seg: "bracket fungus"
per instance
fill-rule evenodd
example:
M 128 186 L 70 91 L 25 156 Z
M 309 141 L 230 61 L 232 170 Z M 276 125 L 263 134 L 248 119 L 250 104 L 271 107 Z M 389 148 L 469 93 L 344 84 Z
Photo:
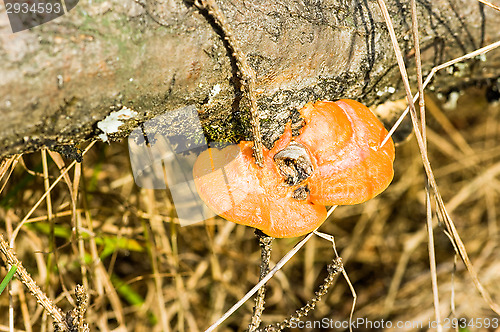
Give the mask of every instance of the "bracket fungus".
M 314 230 L 325 221 L 327 213 L 325 205 L 350 205 L 365 202 L 385 190 L 393 178 L 394 145 L 391 139 L 383 147 L 379 146 L 388 133 L 382 124 L 367 107 L 353 100 L 340 100 L 335 102 L 321 101 L 306 104 L 299 112 L 306 123 L 294 138 L 289 124 L 271 150 L 264 149 L 263 167 L 256 166 L 253 157 L 253 142 L 243 141 L 237 146 L 231 146 L 221 149 L 211 148 L 201 153 L 195 163 L 193 171 L 196 187 L 201 198 L 212 210 L 224 218 L 233 222 L 258 228 L 268 235 L 279 238 L 300 236 Z

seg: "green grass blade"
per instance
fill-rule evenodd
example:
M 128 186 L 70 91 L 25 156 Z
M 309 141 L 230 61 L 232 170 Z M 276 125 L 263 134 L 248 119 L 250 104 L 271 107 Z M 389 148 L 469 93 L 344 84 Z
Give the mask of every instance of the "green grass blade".
M 0 296 L 6 287 L 7 285 L 13 277 L 17 269 L 17 265 L 12 265 L 9 271 L 6 276 L 0 284 Z

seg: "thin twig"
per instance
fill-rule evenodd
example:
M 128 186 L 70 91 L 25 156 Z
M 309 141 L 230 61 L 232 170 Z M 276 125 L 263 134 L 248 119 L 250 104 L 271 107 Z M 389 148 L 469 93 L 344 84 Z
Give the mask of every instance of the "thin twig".
M 345 270 L 342 265 L 342 271 L 341 269 L 342 274 L 348 285 L 350 290 L 353 297 L 353 302 L 351 308 L 349 319 L 349 331 L 352 332 L 354 311 L 356 306 L 357 300 L 357 295 L 353 285 Z M 334 237 L 332 235 L 323 233 L 322 232 L 314 231 L 314 233 L 318 236 L 331 242 L 332 244 L 332 248 L 334 252 L 337 262 L 342 262 L 341 258 L 338 253 L 336 248 L 335 241 Z
M 75 289 L 76 303 L 77 305 L 75 309 L 75 314 L 77 322 L 78 332 L 89 332 L 89 328 L 85 321 L 85 315 L 88 307 L 89 297 L 86 288 L 78 284 Z
M 213 331 L 223 322 L 238 309 L 249 299 L 266 283 L 304 246 L 314 233 L 314 231 L 305 236 L 302 240 L 298 243 L 275 265 L 271 271 L 250 290 L 236 303 L 221 317 L 204 332 L 207 332 Z M 338 206 L 332 206 L 329 210 L 325 219 L 326 221 L 336 208 Z
M 491 3 L 491 2 L 484 0 L 476 0 L 498 11 L 500 11 L 500 7 Z
M 391 20 L 386 6 L 384 0 L 378 0 L 378 3 L 384 17 L 393 46 L 400 71 L 404 85 L 405 90 L 408 104 L 412 112 L 415 112 L 411 90 L 409 84 L 408 76 L 405 63 L 396 37 L 393 25 Z
M 9 329 L 10 331 L 14 331 L 15 318 L 14 311 L 14 301 L 12 291 L 12 283 L 10 283 L 8 284 L 9 304 Z
M 455 278 L 457 270 L 458 253 L 454 255 L 453 264 L 453 269 L 451 275 L 451 286 L 450 305 L 450 309 L 451 313 L 453 316 L 451 317 L 457 317 L 456 314 L 455 297 L 456 299 L 455 292 Z
M 256 230 L 255 233 L 259 239 L 259 245 L 261 249 L 261 262 L 259 280 L 261 280 L 266 276 L 269 271 L 269 264 L 271 256 L 272 246 L 272 242 L 274 238 L 266 235 L 259 230 Z M 250 324 L 249 325 L 247 331 L 250 332 L 256 331 L 261 322 L 261 316 L 264 309 L 266 289 L 265 283 L 258 291 L 255 300 L 255 306 L 254 306 Z
M 49 193 L 46 197 L 47 220 L 50 226 L 49 233 L 49 250 L 47 255 L 46 268 L 46 275 L 45 280 L 44 291 L 50 296 L 51 287 L 50 289 L 51 274 L 53 270 L 53 262 L 57 263 L 57 255 L 55 235 L 55 223 L 53 219 L 53 212 L 51 195 Z M 44 187 L 44 191 L 47 191 L 50 187 L 50 180 L 49 176 L 47 156 L 47 151 L 45 147 L 41 151 L 43 173 Z
M 210 332 L 215 330 L 218 326 L 238 309 L 260 289 L 270 279 L 274 276 L 274 274 L 280 270 L 282 266 L 286 264 L 295 254 L 311 237 L 313 234 L 312 232 L 307 235 L 286 254 L 275 266 L 271 271 L 250 290 L 236 303 L 220 318 L 204 332 Z
M 433 232 L 432 215 L 430 193 L 429 185 L 427 183 L 426 188 L 426 208 L 427 214 L 426 223 L 428 239 L 428 250 L 430 270 L 434 304 L 435 318 L 437 322 L 437 331 L 442 332 L 443 330 L 439 306 L 439 296 L 438 287 L 437 272 L 435 252 L 434 239 Z
M 324 295 L 326 295 L 329 289 L 334 282 L 336 276 L 340 273 L 344 271 L 342 261 L 340 258 L 337 258 L 332 261 L 334 262 L 327 266 L 328 273 L 324 280 L 324 282 L 319 286 L 319 290 L 315 292 L 315 296 L 302 307 L 295 311 L 295 313 L 288 318 L 278 323 L 269 325 L 258 331 L 265 332 L 274 332 L 281 331 L 285 328 L 291 327 L 291 323 L 299 321 L 303 317 L 307 316 L 309 312 L 315 309 L 318 302 L 320 302 Z
M 51 315 L 59 329 L 59 331 L 69 331 L 69 327 L 64 319 L 64 315 L 61 309 L 56 306 L 39 287 L 31 277 L 20 261 L 16 258 L 14 251 L 10 247 L 1 234 L 0 235 L 0 251 L 5 255 L 5 263 L 9 266 L 17 265 L 16 275 L 19 280 L 26 286 L 29 291 L 36 299 L 39 304 Z
M 417 78 L 420 114 L 422 137 L 424 148 L 427 153 L 425 104 L 424 95 L 424 91 L 422 79 L 422 69 L 418 25 L 418 18 L 415 0 L 410 0 L 412 23 L 412 30 L 415 52 L 415 57 Z M 438 332 L 442 332 L 443 328 L 441 323 L 439 305 L 439 299 L 437 275 L 433 232 L 432 221 L 432 211 L 430 195 L 430 186 L 428 180 L 426 183 L 426 208 L 427 216 L 426 221 L 428 232 L 428 251 L 432 286 L 434 301 L 434 308 L 436 321 L 438 322 L 437 329 Z
M 7 184 L 10 177 L 17 164 L 21 157 L 21 155 L 15 155 L 10 158 L 2 161 L 0 165 L 0 181 L 3 179 L 6 174 L 8 169 L 10 168 L 10 170 L 6 177 L 4 181 L 4 183 L 0 189 L 0 193 L 2 193 Z
M 418 19 L 415 0 L 411 0 L 412 29 L 413 38 L 415 51 L 415 58 L 417 78 L 419 101 L 420 115 L 422 136 L 425 148 L 427 144 L 426 137 L 426 128 L 425 106 L 424 91 L 422 79 L 422 68 L 420 46 L 419 42 Z
M 409 84 L 405 65 L 387 9 L 384 0 L 378 0 L 378 2 L 387 25 L 400 70 L 407 96 L 412 122 L 420 152 L 423 165 L 430 185 L 433 190 L 437 204 L 437 208 L 448 232 L 452 243 L 465 265 L 477 289 L 483 298 L 493 311 L 500 315 L 500 306 L 492 300 L 491 296 L 481 283 L 475 270 L 468 256 L 467 251 L 453 222 L 448 213 L 437 185 L 424 144 L 422 135 L 418 125 L 417 116 L 415 108 L 412 101 L 413 99 Z M 486 52 L 496 47 L 500 46 L 500 40 L 483 48 L 470 53 L 464 56 L 450 61 L 433 69 L 440 70 L 445 65 L 449 65 L 470 57 L 481 54 L 479 51 Z
M 432 68 L 430 72 L 427 76 L 423 84 L 424 89 L 430 82 L 433 77 L 438 71 L 448 67 L 454 64 L 477 56 L 488 52 L 499 47 L 500 47 L 500 41 L 497 41 L 477 50 L 476 50 L 465 55 L 451 60 Z M 385 145 L 389 139 L 394 133 L 409 112 L 411 106 L 408 106 L 390 130 L 380 145 L 381 146 Z M 419 97 L 419 92 L 413 97 L 413 103 L 415 103 Z
M 256 164 L 262 167 L 263 157 L 263 152 L 262 137 L 260 127 L 260 119 L 255 90 L 256 86 L 255 82 L 256 78 L 255 72 L 248 64 L 247 59 L 227 22 L 223 13 L 217 4 L 215 0 L 195 0 L 194 3 L 198 8 L 207 10 L 208 13 L 214 20 L 221 29 L 227 42 L 232 49 L 232 55 L 236 61 L 239 70 L 239 74 L 242 82 L 242 89 L 245 89 L 250 102 L 250 108 L 251 122 L 254 145 L 254 155 L 256 162 Z

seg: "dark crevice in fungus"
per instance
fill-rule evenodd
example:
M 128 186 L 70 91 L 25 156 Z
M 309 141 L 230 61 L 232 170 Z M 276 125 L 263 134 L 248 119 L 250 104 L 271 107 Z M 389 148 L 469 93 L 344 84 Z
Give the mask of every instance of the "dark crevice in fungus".
M 308 198 L 310 191 L 307 185 L 303 186 L 302 186 L 294 190 L 292 197 L 293 198 L 297 200 L 305 200 Z
M 306 149 L 302 144 L 295 142 L 291 142 L 287 147 L 277 153 L 274 157 L 275 163 L 280 173 L 284 178 L 286 184 L 290 186 L 299 184 L 301 182 L 310 177 L 313 172 L 313 167 L 310 158 Z

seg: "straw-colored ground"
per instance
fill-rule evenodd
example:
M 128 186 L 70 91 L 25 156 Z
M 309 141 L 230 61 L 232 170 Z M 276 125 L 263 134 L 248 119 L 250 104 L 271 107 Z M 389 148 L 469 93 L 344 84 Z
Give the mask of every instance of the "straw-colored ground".
M 97 144 L 85 155 L 78 192 L 76 219 L 71 217 L 72 204 L 67 184 L 62 181 L 50 194 L 52 221 L 47 221 L 48 212 L 47 203 L 43 202 L 17 236 L 14 250 L 40 287 L 65 311 L 72 308 L 75 285 L 82 284 L 89 288 L 90 300 L 87 317 L 91 331 L 203 331 L 258 282 L 260 251 L 252 228 L 232 224 L 219 218 L 192 226 L 180 227 L 173 216 L 172 206 L 165 191 L 144 190 L 134 185 L 126 143 Z M 339 207 L 320 230 L 335 236 L 337 249 L 358 296 L 353 320 L 364 318 L 368 325 L 357 325 L 356 331 L 379 330 L 390 321 L 394 328 L 399 321 L 405 323 L 407 328 L 395 328 L 400 331 L 425 331 L 435 318 L 427 244 L 424 173 L 416 144 L 413 138 L 396 149 L 395 180 L 384 193 L 362 205 Z M 500 303 L 500 219 L 497 215 L 500 185 L 497 175 L 500 171 L 500 103 L 487 103 L 484 86 L 465 89 L 455 109 L 446 110 L 442 102 L 428 103 L 428 143 L 430 160 L 445 202 L 483 284 L 496 301 Z M 331 243 L 313 236 L 302 250 L 270 281 L 263 318 L 265 324 L 281 321 L 312 298 L 316 289 L 326 275 L 326 266 L 335 258 Z M 452 318 L 463 318 L 472 323 L 464 331 L 493 331 L 500 326 L 500 319 L 481 298 L 459 259 L 455 267 L 453 248 L 434 215 L 437 270 L 441 318 L 450 323 Z M 19 163 L 0 197 L 0 232 L 8 238 L 21 220 L 44 192 L 44 175 L 30 175 Z M 337 280 L 316 310 L 303 320 L 307 325 L 326 318 L 332 327 L 301 329 L 305 331 L 335 330 L 340 321 L 348 321 L 353 297 L 343 277 Z M 30 331 L 52 330 L 37 303 L 18 281 L 12 283 L 15 329 Z M 253 301 L 249 301 L 220 327 L 218 331 L 245 330 L 251 316 Z M 272 264 L 278 261 L 300 239 L 278 239 L 273 242 Z M 0 297 L 0 331 L 8 331 L 9 313 L 9 298 L 5 292 Z M 39 153 L 23 156 L 27 169 L 43 174 L 42 158 Z M 49 157 L 48 180 L 51 184 L 60 172 Z M 7 273 L 3 262 L 0 268 L 0 280 Z M 78 237 L 73 231 L 74 223 L 81 225 Z M 75 171 L 70 170 L 70 184 L 74 185 Z M 487 324 L 488 317 L 491 328 L 480 328 L 478 323 Z

